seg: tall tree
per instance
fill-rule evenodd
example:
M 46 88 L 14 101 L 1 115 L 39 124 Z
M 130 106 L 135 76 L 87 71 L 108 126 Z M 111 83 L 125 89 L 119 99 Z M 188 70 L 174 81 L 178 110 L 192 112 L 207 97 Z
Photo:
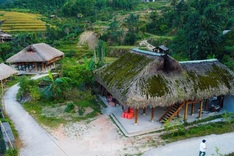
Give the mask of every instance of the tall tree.
M 128 30 L 128 31 L 125 38 L 125 44 L 127 44 L 134 45 L 134 44 L 137 39 L 137 34 L 139 30 L 139 15 L 136 15 L 130 14 L 128 18 L 126 18 L 126 22 L 125 23 Z
M 185 37 L 185 43 L 188 47 L 187 46 L 188 53 L 188 57 L 191 59 L 205 59 L 210 55 L 214 55 L 217 48 L 220 43 L 221 43 L 222 39 L 222 33 L 226 20 L 227 14 L 226 9 L 222 6 L 221 1 L 222 0 L 195 0 L 191 7 L 195 8 L 190 13 L 187 24 L 186 24 L 184 29 L 185 33 L 183 34 L 187 34 Z
M 107 53 L 107 46 L 106 42 L 105 42 L 101 40 L 99 40 L 96 48 L 96 52 L 98 57 L 98 65 L 102 66 L 103 65 L 105 60 L 104 59 L 104 58 Z
M 108 43 L 111 45 L 116 45 L 114 44 L 120 45 L 122 41 L 123 35 L 123 31 L 119 23 L 116 19 L 116 17 L 113 22 L 110 25 L 107 31 Z

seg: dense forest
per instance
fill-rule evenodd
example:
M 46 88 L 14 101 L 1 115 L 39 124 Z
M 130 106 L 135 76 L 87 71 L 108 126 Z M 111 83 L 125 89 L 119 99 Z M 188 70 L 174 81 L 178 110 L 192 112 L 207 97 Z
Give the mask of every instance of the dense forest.
M 50 15 L 56 15 L 57 18 L 52 20 L 48 18 L 44 19 L 48 24 L 47 29 L 45 33 L 27 33 L 21 34 L 10 44 L 15 45 L 17 42 L 17 46 L 0 45 L 2 60 L 6 60 L 5 59 L 29 43 L 40 42 L 46 42 L 53 45 L 60 45 L 64 43 L 78 38 L 81 33 L 87 30 L 91 30 L 95 32 L 99 35 L 99 39 L 107 44 L 107 46 L 136 45 L 141 40 L 146 39 L 154 45 L 161 44 L 165 44 L 171 49 L 170 54 L 178 60 L 188 60 L 212 58 L 217 58 L 234 70 L 234 62 L 233 31 L 231 31 L 224 35 L 223 30 L 233 30 L 234 25 L 234 0 L 182 0 L 160 1 L 145 3 L 140 0 L 92 0 L 88 1 L 80 0 L 53 0 L 47 1 L 43 0 L 39 1 L 33 0 L 2 0 L 1 9 L 9 10 L 15 8 L 23 10 L 27 9 L 31 12 L 39 12 L 47 17 Z M 163 36 L 160 38 L 154 39 L 155 36 Z M 73 54 L 70 52 L 68 56 Z M 99 23 L 102 23 L 101 27 Z M 54 25 L 52 28 L 50 25 Z

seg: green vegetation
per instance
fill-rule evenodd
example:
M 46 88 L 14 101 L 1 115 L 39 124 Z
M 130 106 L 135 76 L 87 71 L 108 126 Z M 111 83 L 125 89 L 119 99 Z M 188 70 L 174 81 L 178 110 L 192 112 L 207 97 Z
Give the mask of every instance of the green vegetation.
M 232 118 L 231 119 L 232 114 L 230 115 L 227 114 L 229 113 L 224 113 L 222 116 L 225 120 L 226 121 L 212 122 L 212 120 L 217 119 L 221 119 L 221 117 L 220 116 L 216 116 L 191 123 L 185 123 L 175 122 L 175 124 L 167 123 L 165 125 L 166 133 L 161 135 L 161 138 L 166 140 L 168 142 L 174 142 L 176 141 L 194 137 L 203 136 L 213 134 L 221 134 L 226 133 L 233 132 L 234 128 L 234 122 Z M 209 123 L 205 123 L 208 121 L 210 121 Z
M 91 93 L 91 88 L 93 77 L 92 71 L 94 68 L 94 64 L 92 59 L 90 60 L 84 59 L 84 62 L 82 64 L 78 63 L 73 59 L 74 63 L 71 63 L 72 59 L 64 59 L 63 65 L 59 75 L 53 75 L 50 71 L 47 77 L 36 80 L 29 79 L 28 77 L 23 76 L 20 81 L 19 85 L 20 89 L 17 95 L 18 101 L 22 102 L 25 109 L 41 124 L 49 126 L 54 127 L 62 123 L 66 123 L 68 121 L 78 121 L 94 117 L 101 112 L 99 106 L 95 100 L 97 98 Z M 67 60 L 70 63 L 66 63 Z
M 8 149 L 4 155 L 5 156 L 18 156 L 18 150 L 16 149 L 11 149 L 13 148 L 9 149 Z

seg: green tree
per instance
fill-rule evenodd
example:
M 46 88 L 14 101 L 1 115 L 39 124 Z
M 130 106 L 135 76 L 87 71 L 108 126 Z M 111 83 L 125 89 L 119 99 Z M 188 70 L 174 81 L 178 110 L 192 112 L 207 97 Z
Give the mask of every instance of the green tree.
M 96 48 L 96 52 L 98 57 L 98 66 L 100 66 L 104 65 L 105 62 L 104 57 L 106 56 L 107 52 L 107 46 L 106 42 L 102 41 L 104 40 L 99 40 Z
M 136 15 L 130 14 L 128 18 L 127 17 L 125 21 L 126 28 L 127 26 L 128 31 L 125 38 L 125 44 L 130 45 L 134 45 L 137 39 L 137 34 L 139 31 L 139 15 Z
M 234 30 L 229 31 L 227 34 L 226 33 L 223 37 L 223 40 L 218 49 L 216 55 L 219 60 L 220 60 L 231 69 L 234 71 Z
M 10 52 L 11 49 L 10 44 L 11 43 L 6 43 L 8 42 L 4 43 L 1 43 L 0 46 L 0 55 L 3 61 L 5 61 L 7 57 Z
M 96 0 L 91 0 L 87 1 L 83 0 L 68 0 L 64 5 L 62 8 L 62 10 L 65 16 L 75 16 L 75 18 L 78 14 L 82 14 L 85 17 L 92 15 L 95 15 L 95 8 Z
M 108 40 L 107 38 L 109 44 L 112 45 L 117 45 L 115 44 L 120 45 L 122 42 L 123 34 L 124 34 L 122 29 L 119 23 L 116 19 L 115 17 L 114 20 L 114 21 L 110 23 L 110 25 L 107 31 L 107 36 Z
M 187 47 L 187 50 L 183 49 L 187 56 L 191 59 L 205 59 L 209 56 L 216 54 L 216 50 L 221 42 L 222 42 L 222 33 L 224 26 L 226 22 L 227 12 L 225 8 L 221 2 L 221 0 L 196 0 L 191 4 L 192 10 L 191 8 L 187 23 L 184 27 L 184 31 L 183 33 L 185 38 L 183 42 L 185 46 L 179 45 L 177 45 L 178 49 L 180 49 L 180 46 L 185 47 Z M 182 39 L 177 37 L 176 39 Z M 175 48 L 176 50 L 176 45 Z
M 77 60 L 73 58 L 74 59 L 64 59 L 62 65 L 62 73 L 63 77 L 69 77 L 71 80 L 71 84 L 74 86 L 78 86 L 79 88 L 84 87 L 85 89 L 86 85 L 89 89 L 91 87 L 93 80 L 93 71 L 95 68 L 95 63 L 93 58 L 89 59 L 88 60 L 85 56 L 84 60 L 80 60 L 78 63 Z

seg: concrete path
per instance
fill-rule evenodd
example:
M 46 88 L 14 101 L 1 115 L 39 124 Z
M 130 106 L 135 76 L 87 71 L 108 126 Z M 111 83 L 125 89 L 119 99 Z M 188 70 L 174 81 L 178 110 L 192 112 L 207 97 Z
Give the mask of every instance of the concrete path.
M 40 126 L 38 124 L 22 107 L 21 104 L 16 101 L 16 95 L 19 89 L 18 85 L 15 85 L 8 90 L 7 90 L 4 96 L 6 111 L 6 112 L 14 123 L 15 127 L 19 134 L 20 138 L 23 142 L 23 146 L 20 151 L 20 156 L 66 156 L 65 152 L 58 146 L 57 145 L 57 141 L 48 133 Z
M 157 148 L 151 150 L 143 154 L 143 156 L 198 156 L 199 154 L 199 146 L 202 140 L 202 139 L 206 139 L 207 150 L 206 151 L 206 156 L 210 156 L 214 155 L 215 156 L 220 156 L 215 152 L 216 148 L 214 147 L 218 147 L 220 153 L 224 155 L 224 154 L 228 154 L 232 152 L 234 152 L 234 132 L 230 133 L 228 133 L 220 135 L 211 135 L 203 137 L 194 138 L 167 144 L 164 146 Z

